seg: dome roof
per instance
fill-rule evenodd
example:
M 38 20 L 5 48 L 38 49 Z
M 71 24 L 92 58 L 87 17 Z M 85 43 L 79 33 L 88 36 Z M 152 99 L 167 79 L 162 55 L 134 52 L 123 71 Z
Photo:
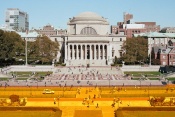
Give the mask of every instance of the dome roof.
M 81 13 L 75 17 L 79 17 L 84 18 L 82 17 L 87 18 L 89 17 L 94 18 L 103 18 L 101 16 L 93 12 L 85 12 Z
M 103 24 L 109 24 L 105 18 L 93 12 L 82 12 L 84 13 L 80 13 L 80 14 L 76 16 L 71 19 L 70 20 L 68 24 L 72 24 L 85 23 L 83 24 L 91 23 L 95 23 L 100 24 L 98 23 Z

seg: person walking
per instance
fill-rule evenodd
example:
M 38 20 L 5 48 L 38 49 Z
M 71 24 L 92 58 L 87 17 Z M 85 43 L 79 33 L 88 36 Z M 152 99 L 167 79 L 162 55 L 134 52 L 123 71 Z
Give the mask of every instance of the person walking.
M 99 108 L 98 102 L 96 108 Z

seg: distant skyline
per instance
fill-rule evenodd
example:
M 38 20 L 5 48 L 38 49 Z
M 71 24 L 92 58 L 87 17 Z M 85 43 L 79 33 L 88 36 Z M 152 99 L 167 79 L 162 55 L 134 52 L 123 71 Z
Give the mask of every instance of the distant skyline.
M 5 23 L 5 11 L 9 8 L 18 8 L 22 11 L 27 12 L 29 15 L 29 28 L 31 29 L 32 27 L 37 28 L 42 27 L 48 24 L 50 24 L 57 28 L 67 29 L 67 23 L 69 19 L 83 12 L 88 12 L 86 11 L 94 12 L 104 17 L 109 21 L 110 25 L 116 25 L 118 21 L 119 22 L 123 21 L 123 13 L 125 12 L 133 14 L 133 21 L 138 22 L 138 21 L 145 22 L 155 22 L 163 28 L 164 27 L 175 27 L 175 10 L 174 6 L 175 4 L 175 0 L 107 0 L 54 0 L 1 0 L 0 3 L 1 7 L 0 8 L 0 26 L 4 25 Z

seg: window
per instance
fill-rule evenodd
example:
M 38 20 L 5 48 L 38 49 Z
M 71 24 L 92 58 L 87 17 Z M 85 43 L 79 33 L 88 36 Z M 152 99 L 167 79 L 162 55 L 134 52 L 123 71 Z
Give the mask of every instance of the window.
M 120 41 L 122 41 L 122 38 L 120 38 Z
M 114 48 L 112 48 L 112 57 L 114 57 L 114 52 L 115 52 Z
M 175 65 L 175 62 L 173 62 L 173 65 Z
M 124 56 L 123 55 L 121 51 L 120 53 L 120 57 Z
M 112 57 L 114 57 L 114 51 L 112 51 Z
M 173 59 L 175 59 L 175 56 L 173 56 Z
M 97 33 L 95 29 L 91 27 L 86 27 L 82 29 L 80 34 L 87 35 L 96 35 Z
M 167 57 L 163 55 L 163 59 L 165 59 Z

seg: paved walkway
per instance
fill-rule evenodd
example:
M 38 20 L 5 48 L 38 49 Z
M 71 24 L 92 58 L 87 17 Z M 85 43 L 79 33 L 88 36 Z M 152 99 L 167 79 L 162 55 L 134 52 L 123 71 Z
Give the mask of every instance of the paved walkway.
M 112 107 L 113 100 L 111 98 L 110 100 L 108 99 L 95 100 L 94 103 L 89 105 L 89 107 L 87 107 L 87 104 L 85 105 L 82 104 L 82 101 L 79 100 L 79 98 L 77 102 L 76 99 L 73 99 L 73 101 L 66 99 L 63 98 L 56 102 L 56 104 L 54 104 L 54 99 L 49 98 L 45 99 L 41 99 L 42 100 L 40 101 L 37 101 L 40 100 L 40 99 L 34 99 L 30 98 L 32 99 L 28 99 L 26 106 L 32 106 L 49 107 L 59 107 L 62 111 L 62 117 L 73 117 L 74 115 L 74 111 L 77 110 L 102 110 L 103 117 L 113 117 L 114 111 L 116 109 L 119 107 L 149 107 L 150 105 L 149 101 L 145 100 L 146 99 L 138 100 L 128 99 L 123 99 L 122 103 L 116 103 L 115 107 Z M 97 104 L 97 102 L 99 107 L 97 108 L 96 109 Z M 47 100 L 49 101 L 46 101 Z M 109 101 L 106 101 L 107 100 Z
M 76 98 L 61 98 L 58 100 L 59 99 L 49 98 L 29 98 L 27 103 L 26 106 L 31 106 L 50 107 L 59 107 L 62 111 L 62 117 L 74 117 L 75 111 L 76 110 L 101 110 L 102 112 L 103 117 L 113 117 L 114 115 L 114 110 L 115 110 L 119 107 L 150 107 L 150 102 L 149 104 L 148 98 L 122 98 L 118 99 L 108 98 L 94 98 L 94 94 L 98 94 L 99 89 L 98 88 L 94 89 L 90 88 L 80 88 L 82 89 L 77 89 L 82 93 L 78 94 L 77 94 Z M 54 100 L 56 100 L 56 103 L 54 103 Z M 85 92 L 88 91 L 87 93 Z M 97 106 L 98 104 L 98 108 Z

